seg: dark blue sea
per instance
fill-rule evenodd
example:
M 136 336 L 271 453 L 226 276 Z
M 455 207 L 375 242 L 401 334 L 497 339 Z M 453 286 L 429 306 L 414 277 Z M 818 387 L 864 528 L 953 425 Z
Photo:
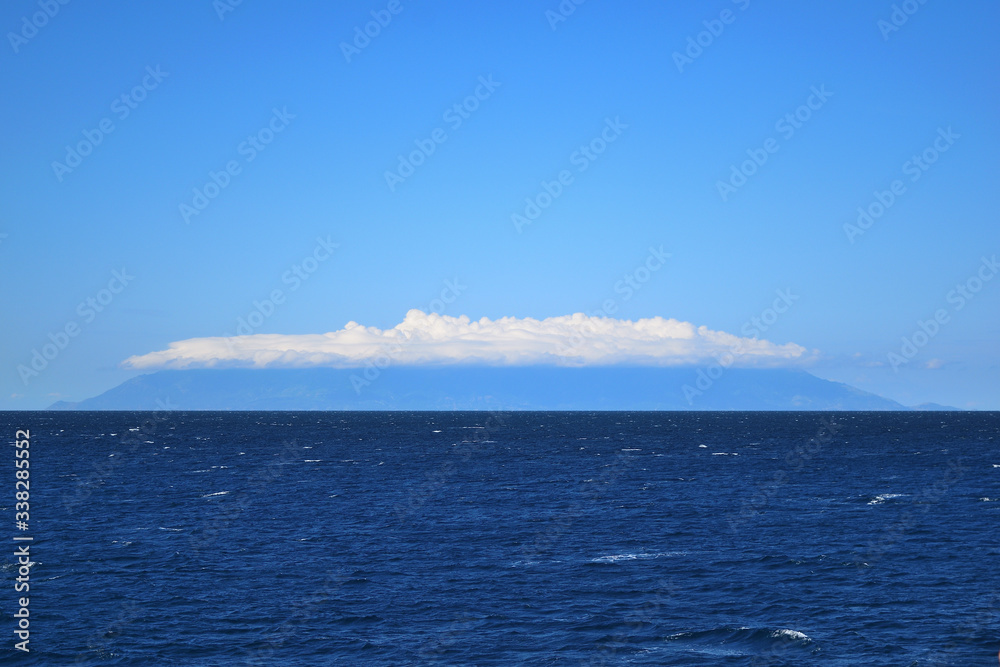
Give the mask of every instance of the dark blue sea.
M 163 412 L 0 412 L 7 452 L 3 475 L 4 580 L 2 663 L 32 665 L 595 665 L 996 666 L 1000 643 L 1000 413 L 970 413 L 280 412 Z M 25 531 L 15 529 L 15 430 L 30 429 L 30 520 Z M 16 593 L 15 536 L 30 536 L 29 593 Z M 30 653 L 14 650 L 20 596 L 30 596 Z

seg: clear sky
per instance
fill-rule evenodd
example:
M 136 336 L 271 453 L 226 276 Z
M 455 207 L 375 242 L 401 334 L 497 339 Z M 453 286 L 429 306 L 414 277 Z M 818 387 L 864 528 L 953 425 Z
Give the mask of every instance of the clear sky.
M 0 162 L 0 274 L 2 281 L 0 409 L 32 409 L 98 394 L 141 372 L 121 363 L 191 338 L 233 335 L 260 303 L 251 333 L 301 335 L 337 331 L 350 322 L 391 329 L 412 309 L 481 318 L 548 318 L 598 310 L 612 298 L 618 319 L 666 318 L 809 349 L 809 371 L 911 404 L 932 401 L 974 409 L 1000 409 L 1000 279 L 989 261 L 1000 253 L 1000 124 L 1000 6 L 988 0 L 896 2 L 863 0 L 816 3 L 718 0 L 694 3 L 573 1 L 556 2 L 286 2 L 208 0 L 156 3 L 10 0 L 0 9 L 3 158 Z M 651 247 L 670 254 L 661 269 L 643 273 Z M 775 319 L 770 316 L 779 289 L 792 298 Z M 281 304 L 264 303 L 278 289 Z

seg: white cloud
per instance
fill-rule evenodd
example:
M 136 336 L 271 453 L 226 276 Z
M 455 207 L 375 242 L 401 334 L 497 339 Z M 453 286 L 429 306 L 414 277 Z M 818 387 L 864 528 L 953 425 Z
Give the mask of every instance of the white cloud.
M 367 361 L 388 358 L 394 364 L 468 364 L 513 365 L 550 364 L 571 366 L 624 364 L 663 366 L 694 365 L 734 355 L 738 366 L 766 366 L 787 365 L 805 359 L 806 349 L 793 343 L 778 345 L 765 340 L 745 338 L 680 321 L 658 317 L 633 321 L 579 314 L 542 319 L 506 317 L 495 320 L 484 318 L 473 321 L 466 316 L 456 317 L 410 310 L 401 324 L 385 330 L 349 322 L 343 329 L 329 333 L 301 335 L 257 334 L 248 336 L 196 338 L 171 343 L 166 350 L 130 357 L 123 364 L 134 369 L 220 367 L 304 367 L 313 366 L 358 367 Z

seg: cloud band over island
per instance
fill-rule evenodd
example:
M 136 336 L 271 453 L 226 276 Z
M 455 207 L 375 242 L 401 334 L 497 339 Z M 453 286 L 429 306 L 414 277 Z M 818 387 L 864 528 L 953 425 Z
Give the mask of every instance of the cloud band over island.
M 794 343 L 777 344 L 761 339 L 747 338 L 672 319 L 656 317 L 632 321 L 578 314 L 541 319 L 509 317 L 473 320 L 410 309 L 402 322 L 389 329 L 366 327 L 352 321 L 336 332 L 303 335 L 257 334 L 244 336 L 194 338 L 171 343 L 165 350 L 129 357 L 122 365 L 133 369 L 169 369 L 245 367 L 264 368 L 325 366 L 347 368 L 388 361 L 394 364 L 413 365 L 468 364 L 517 366 L 541 364 L 569 366 L 610 365 L 682 366 L 717 361 L 727 366 L 771 367 L 792 365 L 805 360 L 807 349 Z

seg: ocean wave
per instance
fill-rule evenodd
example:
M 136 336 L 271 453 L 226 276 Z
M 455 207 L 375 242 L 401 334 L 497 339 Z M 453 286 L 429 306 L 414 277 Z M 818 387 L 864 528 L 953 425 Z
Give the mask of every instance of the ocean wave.
M 792 646 L 805 647 L 813 643 L 812 639 L 803 632 L 787 628 L 750 627 L 744 626 L 735 627 L 728 626 L 699 631 L 691 631 L 676 633 L 667 637 L 667 641 L 698 645 L 714 648 L 743 649 L 747 652 L 755 652 L 773 648 L 780 644 L 782 649 Z
M 646 552 L 638 553 L 627 553 L 610 555 L 594 558 L 589 562 L 598 563 L 616 563 L 622 561 L 628 561 L 644 559 L 648 559 L 686 555 L 687 552 L 678 551 L 676 552 L 662 552 L 650 553 Z
M 870 499 L 867 504 L 870 505 L 883 504 L 887 500 L 899 498 L 907 496 L 909 494 L 889 493 L 880 494 Z
M 806 634 L 795 630 L 787 629 L 780 629 L 771 633 L 771 636 L 775 638 L 786 638 L 797 642 L 808 643 L 812 641 Z

